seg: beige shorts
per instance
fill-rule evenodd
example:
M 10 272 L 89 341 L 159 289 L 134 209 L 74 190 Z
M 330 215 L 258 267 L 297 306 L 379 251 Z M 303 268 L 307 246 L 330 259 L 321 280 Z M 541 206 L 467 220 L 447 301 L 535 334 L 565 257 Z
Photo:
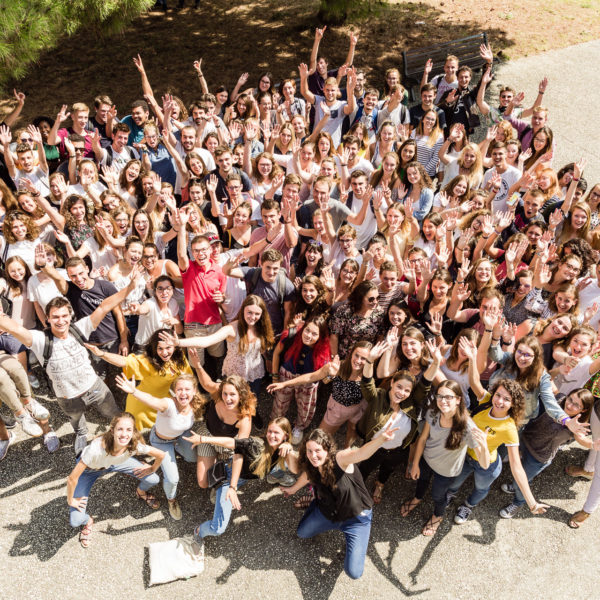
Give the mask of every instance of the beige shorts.
M 186 338 L 193 337 L 203 337 L 214 333 L 222 328 L 223 324 L 205 325 L 198 323 L 186 323 L 184 326 L 184 334 Z M 225 346 L 224 341 L 222 341 L 205 349 L 210 355 L 217 358 L 223 356 L 225 352 Z M 204 348 L 197 348 L 197 352 L 200 364 L 204 364 Z
M 207 443 L 197 445 L 196 450 L 199 457 L 205 457 L 216 458 L 219 460 L 224 460 L 230 458 L 233 454 L 233 452 L 221 446 L 217 446 Z M 212 435 L 208 429 L 205 422 L 201 421 L 197 428 L 197 434 L 204 437 L 211 437 Z
M 324 420 L 330 427 L 339 427 L 348 422 L 355 424 L 361 419 L 368 405 L 368 403 L 364 400 L 357 404 L 348 407 L 341 404 L 334 400 L 332 396 L 329 397 L 326 412 L 324 416 Z

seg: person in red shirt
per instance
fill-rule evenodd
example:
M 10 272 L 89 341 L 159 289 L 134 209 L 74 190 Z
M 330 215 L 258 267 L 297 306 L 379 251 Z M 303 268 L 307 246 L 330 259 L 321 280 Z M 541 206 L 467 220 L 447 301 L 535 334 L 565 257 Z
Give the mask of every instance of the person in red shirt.
M 220 305 L 223 301 L 227 278 L 223 273 L 220 266 L 211 259 L 211 244 L 209 238 L 203 235 L 196 236 L 192 240 L 190 246 L 193 262 L 188 259 L 186 226 L 188 218 L 188 213 L 181 211 L 177 211 L 175 217 L 175 227 L 178 233 L 177 247 L 178 257 L 178 265 L 180 269 L 183 283 L 185 298 L 184 332 L 186 337 L 205 336 L 213 333 L 222 327 Z M 224 344 L 222 341 L 206 349 L 209 355 L 214 358 L 221 358 L 224 354 Z M 198 356 L 200 363 L 204 364 L 204 350 L 198 349 Z M 217 361 L 210 365 L 205 365 L 209 371 L 217 371 Z

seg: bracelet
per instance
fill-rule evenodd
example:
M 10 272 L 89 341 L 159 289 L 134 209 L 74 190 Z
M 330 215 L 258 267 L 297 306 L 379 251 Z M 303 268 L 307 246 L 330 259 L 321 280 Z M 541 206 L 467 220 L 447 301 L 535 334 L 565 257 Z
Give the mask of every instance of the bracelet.
M 502 346 L 509 345 L 510 345 L 511 342 L 509 342 L 511 341 L 507 342 L 503 340 L 501 340 L 501 344 Z
M 373 364 L 373 362 L 365 359 L 365 362 L 368 364 Z
M 568 416 L 566 416 L 561 419 L 560 420 L 560 424 L 564 427 L 566 427 L 566 421 L 570 420 L 571 418 Z
M 230 489 L 232 489 L 237 492 L 237 485 L 235 486 L 230 485 L 230 487 L 229 485 Z
M 492 337 L 492 341 L 496 343 L 500 341 L 502 339 L 500 338 L 496 338 Z
M 463 284 L 464 282 L 464 280 L 460 281 L 457 279 L 456 282 L 458 284 Z
M 346 164 L 342 163 L 340 163 L 340 166 L 345 167 L 347 167 L 348 166 L 346 162 Z
M 492 329 L 485 329 L 485 332 L 490 332 L 490 333 L 494 330 Z
M 486 240 L 489 239 L 490 235 L 486 236 L 482 236 L 482 239 Z
M 572 178 L 572 181 L 578 181 L 581 179 L 577 178 Z
M 539 91 L 538 89 L 538 94 L 543 95 L 544 93 L 544 91 Z

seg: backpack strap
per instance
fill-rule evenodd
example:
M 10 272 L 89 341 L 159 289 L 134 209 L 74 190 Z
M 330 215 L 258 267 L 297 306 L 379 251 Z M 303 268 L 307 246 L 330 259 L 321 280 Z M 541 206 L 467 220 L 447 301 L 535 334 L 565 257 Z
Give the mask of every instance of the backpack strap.
M 52 333 L 50 327 L 43 330 L 45 337 L 41 368 L 46 366 L 53 352 L 54 336 Z M 69 325 L 69 332 L 82 347 L 88 341 L 74 324 Z
M 285 296 L 286 280 L 286 275 L 284 270 L 280 267 L 277 277 L 278 295 L 280 303 L 283 306 Z
M 258 282 L 261 272 L 260 267 L 256 267 L 254 271 L 251 276 L 250 280 L 246 282 L 246 291 L 247 295 L 251 295 Z

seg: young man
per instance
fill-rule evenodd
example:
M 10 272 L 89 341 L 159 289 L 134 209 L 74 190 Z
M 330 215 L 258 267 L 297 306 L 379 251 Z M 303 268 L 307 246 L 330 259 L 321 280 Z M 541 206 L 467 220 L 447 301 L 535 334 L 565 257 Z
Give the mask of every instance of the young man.
M 0 141 L 4 150 L 4 159 L 8 172 L 14 183 L 17 189 L 19 189 L 21 179 L 26 178 L 32 182 L 38 192 L 44 197 L 50 194 L 48 175 L 48 166 L 43 146 L 43 141 L 39 129 L 33 126 L 29 126 L 28 130 L 37 146 L 37 152 L 39 164 L 36 168 L 35 161 L 34 152 L 28 144 L 18 144 L 16 148 L 16 153 L 20 167 L 16 166 L 10 147 L 12 136 L 10 130 L 7 126 L 3 125 L 0 128 Z
M 345 187 L 350 185 L 351 174 L 357 170 L 361 170 L 368 178 L 374 169 L 371 162 L 359 156 L 360 141 L 355 135 L 349 135 L 344 136 L 344 150 L 341 155 L 335 157 L 336 164 L 341 175 L 342 181 Z
M 453 89 L 457 89 L 458 85 L 456 74 L 459 67 L 459 59 L 453 55 L 448 55 L 445 60 L 443 69 L 445 73 L 436 76 L 430 81 L 437 89 L 437 93 L 434 102 L 438 104 L 443 95 Z M 431 58 L 427 60 L 421 82 L 421 87 L 428 83 L 428 78 L 433 68 L 433 62 Z
M 356 247 L 360 250 L 366 247 L 369 242 L 377 232 L 378 228 L 375 212 L 380 210 L 384 215 L 387 209 L 387 204 L 383 198 L 381 202 L 373 205 L 370 203 L 373 196 L 373 190 L 369 187 L 367 175 L 364 171 L 359 169 L 353 171 L 350 177 L 350 181 L 351 191 L 348 195 L 346 205 L 352 212 L 356 214 L 360 213 L 364 203 L 369 204 L 366 213 L 365 218 L 362 224 L 353 226 L 357 233 Z
M 369 139 L 370 144 L 375 141 L 378 128 L 378 120 L 379 110 L 377 106 L 379 99 L 379 91 L 374 88 L 370 88 L 365 91 L 362 104 L 358 108 L 350 125 L 351 126 L 358 122 L 362 123 L 367 128 Z
M 187 239 L 187 232 L 186 227 L 189 216 L 187 212 L 178 210 L 175 214 L 175 221 L 178 234 L 177 241 L 178 264 L 182 277 L 185 299 L 184 331 L 186 337 L 203 336 L 213 333 L 222 327 L 221 315 L 219 306 L 224 300 L 224 295 L 226 287 L 226 278 L 220 266 L 212 260 L 212 254 L 210 241 L 208 237 L 203 235 L 194 237 L 191 242 L 191 253 L 193 257 L 193 261 L 188 260 Z M 215 359 L 222 357 L 224 353 L 224 343 L 220 342 L 207 348 L 207 353 Z M 211 376 L 217 376 L 217 366 L 215 360 L 208 366 Z M 197 349 L 201 365 L 204 361 L 204 349 Z
M 60 163 L 55 172 L 61 173 L 64 177 L 66 182 L 69 182 L 69 163 L 73 158 L 75 161 L 75 168 L 77 169 L 80 163 L 85 157 L 85 138 L 77 134 L 73 133 L 65 140 L 65 146 L 68 151 L 68 158 Z
M 492 202 L 492 214 L 501 211 L 507 211 L 508 190 L 521 178 L 521 172 L 516 168 L 509 165 L 506 160 L 506 145 L 502 142 L 493 142 L 491 156 L 494 167 L 485 172 L 482 186 L 489 191 L 496 180 L 496 175 L 500 175 L 499 188 L 494 188 L 496 194 Z
M 512 115 L 512 105 L 509 105 L 505 111 L 504 116 L 518 132 L 518 138 L 521 142 L 523 152 L 530 148 L 533 138 L 538 131 L 548 124 L 548 109 L 541 106 L 537 106 L 532 109 L 531 124 L 521 119 L 514 118 Z
M 51 332 L 47 333 L 37 330 L 28 330 L 3 314 L 0 315 L 0 328 L 12 335 L 32 351 L 48 374 L 59 405 L 68 417 L 76 435 L 74 450 L 78 456 L 87 444 L 87 428 L 85 412 L 89 406 L 94 405 L 101 414 L 109 420 L 120 412 L 116 404 L 112 393 L 103 381 L 93 370 L 87 350 L 82 344 L 100 324 L 106 315 L 125 299 L 128 294 L 132 291 L 141 275 L 140 270 L 128 286 L 116 294 L 104 300 L 91 315 L 72 323 L 73 311 L 68 299 L 59 296 L 53 299 L 47 304 L 45 312 Z
M 64 143 L 66 138 L 75 133 L 84 137 L 85 141 L 85 158 L 93 158 L 94 154 L 92 145 L 91 132 L 87 130 L 89 118 L 89 107 L 83 103 L 76 103 L 72 105 L 71 113 L 67 113 L 67 105 L 63 105 L 57 114 L 56 119 L 47 139 L 48 145 L 58 145 L 60 154 L 62 159 L 66 159 L 68 152 Z M 68 128 L 60 128 L 63 123 L 70 117 L 71 116 L 72 122 L 72 126 Z
M 317 123 L 323 118 L 324 112 L 320 103 L 324 103 L 329 110 L 329 118 L 322 130 L 329 133 L 332 137 L 335 148 L 339 145 L 341 141 L 343 120 L 347 116 L 354 112 L 356 104 L 354 94 L 356 72 L 352 69 L 348 69 L 347 83 L 346 87 L 347 91 L 347 101 L 338 100 L 338 94 L 339 88 L 336 78 L 330 77 L 326 80 L 323 90 L 323 95 L 316 95 L 311 92 L 308 87 L 308 69 L 307 65 L 303 63 L 299 67 L 301 83 L 301 92 L 306 101 L 315 106 L 315 122 Z
M 149 106 L 145 100 L 135 100 L 131 106 L 131 114 L 124 117 L 121 122 L 128 126 L 130 130 L 127 144 L 130 146 L 140 143 L 144 136 L 143 129 L 149 118 Z
M 72 307 L 75 319 L 81 319 L 92 314 L 103 301 L 117 293 L 117 288 L 109 281 L 102 279 L 94 279 L 89 276 L 89 269 L 84 260 L 78 257 L 72 257 L 67 260 L 65 265 L 68 281 L 51 265 L 46 263 L 46 256 L 43 250 L 36 249 L 35 259 L 37 267 L 53 279 L 60 293 L 67 297 Z M 121 354 L 127 356 L 129 349 L 128 338 L 129 334 L 121 307 L 116 305 L 104 318 L 89 337 L 88 342 L 93 345 L 108 352 Z M 107 362 L 92 354 L 92 364 L 97 374 L 103 378 L 107 377 L 109 366 Z
M 211 175 L 215 175 L 217 179 L 216 198 L 223 198 L 227 196 L 226 183 L 227 178 L 230 173 L 237 173 L 241 178 L 243 192 L 249 192 L 252 188 L 252 183 L 247 174 L 240 169 L 233 166 L 232 152 L 228 146 L 218 146 L 215 151 L 215 160 L 218 166 L 205 178 L 205 182 L 209 181 Z
M 247 287 L 247 293 L 260 296 L 265 302 L 271 321 L 275 336 L 279 336 L 292 319 L 291 309 L 295 293 L 294 285 L 288 278 L 282 268 L 282 262 L 283 258 L 280 252 L 272 248 L 261 254 L 261 267 L 237 267 L 238 260 L 230 261 L 223 266 L 223 272 L 230 277 L 244 279 Z
M 297 176 L 291 175 L 287 176 L 283 186 L 282 202 L 284 223 L 281 223 L 282 210 L 277 202 L 273 200 L 265 200 L 261 207 L 261 216 L 264 226 L 258 228 L 253 231 L 250 240 L 250 245 L 265 239 L 269 239 L 266 249 L 276 249 L 281 253 L 283 269 L 289 274 L 291 255 L 298 242 L 298 234 L 294 225 L 295 221 L 295 208 L 298 202 L 300 185 Z M 257 266 L 257 258 L 256 254 L 248 261 L 251 267 Z
M 94 103 L 95 112 L 94 116 L 89 119 L 86 129 L 93 131 L 96 129 L 99 131 L 101 138 L 101 146 L 105 148 L 109 146 L 111 142 L 111 138 L 107 129 L 109 118 L 109 114 L 112 118 L 116 113 L 116 107 L 114 107 L 112 100 L 108 95 L 100 95 L 95 98 Z
M 121 171 L 130 160 L 139 158 L 139 153 L 132 147 L 128 145 L 128 141 L 130 133 L 130 127 L 126 124 L 121 122 L 115 124 L 112 130 L 112 144 L 106 148 L 101 147 L 101 138 L 99 132 L 96 130 L 92 136 L 92 145 L 95 157 L 98 164 L 104 166 L 108 166 L 115 165 Z
M 440 108 L 435 106 L 434 101 L 437 91 L 436 87 L 432 83 L 427 83 L 421 87 L 420 91 L 421 95 L 421 104 L 410 108 L 410 123 L 411 129 L 416 129 L 421 119 L 425 113 L 431 110 L 435 110 L 438 115 L 439 123 L 440 127 L 444 129 L 446 126 L 446 117 L 444 111 Z

